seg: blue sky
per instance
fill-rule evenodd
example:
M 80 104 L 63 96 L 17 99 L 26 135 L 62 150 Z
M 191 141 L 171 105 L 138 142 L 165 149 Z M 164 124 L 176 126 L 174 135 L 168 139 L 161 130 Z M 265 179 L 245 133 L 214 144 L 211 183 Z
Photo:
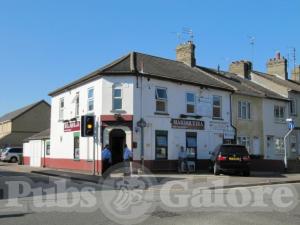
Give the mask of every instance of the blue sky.
M 175 59 L 175 46 L 179 43 L 176 33 L 181 32 L 184 27 L 192 28 L 195 38 L 197 63 L 202 66 L 215 67 L 219 64 L 222 69 L 227 69 L 230 62 L 235 60 L 252 58 L 249 36 L 255 36 L 254 59 L 254 68 L 265 72 L 265 64 L 268 58 L 273 57 L 276 51 L 281 51 L 282 55 L 287 56 L 290 48 L 294 47 L 299 51 L 296 53 L 298 65 L 300 61 L 300 31 L 299 27 L 300 15 L 300 0 L 167 0 L 118 0 L 103 1 L 99 0 L 0 0 L 0 76 L 1 80 L 0 115 L 12 110 L 42 99 L 50 100 L 47 93 L 98 68 L 131 51 L 137 51 L 168 58 Z

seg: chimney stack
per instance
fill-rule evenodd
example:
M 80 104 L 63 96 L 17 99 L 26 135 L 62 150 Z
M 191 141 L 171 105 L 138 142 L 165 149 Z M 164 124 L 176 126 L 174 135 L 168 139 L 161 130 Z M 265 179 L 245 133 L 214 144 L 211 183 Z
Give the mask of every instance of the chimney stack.
M 252 62 L 243 60 L 239 60 L 241 61 L 236 61 L 231 63 L 229 67 L 229 72 L 232 73 L 236 74 L 243 78 L 248 79 L 250 79 L 250 75 L 252 68 Z
M 267 73 L 269 74 L 276 75 L 283 79 L 288 79 L 287 66 L 287 60 L 283 57 L 281 57 L 280 52 L 277 52 L 275 56 L 275 58 L 271 59 L 267 62 Z
M 295 81 L 300 82 L 300 65 L 296 66 L 292 71 L 292 75 L 291 79 Z
M 176 60 L 184 63 L 191 67 L 193 67 L 196 65 L 195 52 L 195 46 L 192 41 L 188 41 L 188 42 L 181 44 L 176 47 Z

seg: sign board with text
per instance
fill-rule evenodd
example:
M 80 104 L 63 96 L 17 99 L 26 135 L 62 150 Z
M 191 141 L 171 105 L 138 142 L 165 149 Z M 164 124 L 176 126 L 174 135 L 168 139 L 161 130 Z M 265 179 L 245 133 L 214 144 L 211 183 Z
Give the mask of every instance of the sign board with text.
M 65 122 L 64 125 L 64 132 L 67 132 L 80 131 L 81 127 L 80 125 L 80 121 L 67 121 L 69 122 Z
M 172 128 L 183 129 L 191 129 L 200 130 L 204 130 L 205 126 L 205 125 L 204 121 L 196 120 L 178 119 L 171 119 Z

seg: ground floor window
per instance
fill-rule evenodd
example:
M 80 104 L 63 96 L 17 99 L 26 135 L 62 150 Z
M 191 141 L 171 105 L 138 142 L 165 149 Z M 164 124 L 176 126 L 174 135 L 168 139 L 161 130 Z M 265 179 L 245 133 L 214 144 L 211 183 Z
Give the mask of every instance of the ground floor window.
M 74 159 L 78 160 L 79 159 L 80 149 L 80 133 L 76 133 L 78 132 L 74 133 L 74 144 L 73 155 Z
M 195 132 L 187 132 L 186 135 L 186 144 L 187 156 L 188 158 L 192 158 L 194 159 L 196 158 L 197 150 L 197 133 Z
M 46 141 L 46 148 L 45 146 L 46 151 L 46 155 L 50 155 L 50 141 Z
M 284 138 L 280 137 L 277 137 L 273 140 L 275 140 L 275 153 L 278 154 L 284 154 Z
M 237 138 L 237 144 L 244 145 L 247 149 L 249 153 L 250 151 L 250 143 L 251 145 L 250 137 L 244 136 L 240 136 L 238 137 Z
M 290 137 L 290 148 L 292 152 L 296 153 L 297 151 L 297 138 L 295 134 L 292 134 Z
M 168 131 L 156 131 L 155 134 L 155 141 L 156 145 L 155 158 L 158 159 L 167 159 L 168 157 Z

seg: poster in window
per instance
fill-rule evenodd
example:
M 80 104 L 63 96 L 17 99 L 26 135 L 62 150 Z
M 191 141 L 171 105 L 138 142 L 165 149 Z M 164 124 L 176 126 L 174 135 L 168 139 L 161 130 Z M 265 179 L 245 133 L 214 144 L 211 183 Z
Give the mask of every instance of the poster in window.
M 203 117 L 207 117 L 211 118 L 212 116 L 212 102 L 210 97 L 208 96 L 204 97 L 200 97 L 198 98 L 197 107 L 197 114 Z

